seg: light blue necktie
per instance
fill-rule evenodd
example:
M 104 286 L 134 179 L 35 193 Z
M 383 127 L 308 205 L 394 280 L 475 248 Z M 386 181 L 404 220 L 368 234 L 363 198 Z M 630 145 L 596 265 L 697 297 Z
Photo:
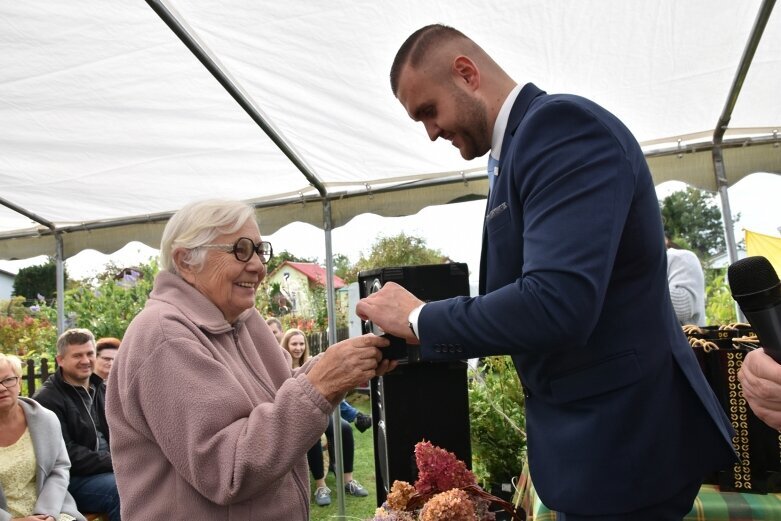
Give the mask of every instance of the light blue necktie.
M 495 180 L 497 171 L 499 165 L 499 161 L 489 154 L 489 158 L 487 170 L 489 181 L 489 190 L 493 190 L 494 180 Z

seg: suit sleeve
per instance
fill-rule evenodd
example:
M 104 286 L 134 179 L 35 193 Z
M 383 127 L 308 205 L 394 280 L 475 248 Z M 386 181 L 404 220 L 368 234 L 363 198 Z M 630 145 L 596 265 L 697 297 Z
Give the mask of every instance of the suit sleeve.
M 487 229 L 489 263 L 489 278 L 504 280 L 485 295 L 473 298 L 460 297 L 427 304 L 420 313 L 420 335 L 423 356 L 428 359 L 451 358 L 455 355 L 434 350 L 434 344 L 451 344 L 464 346 L 458 357 L 478 357 L 502 354 L 519 354 L 525 351 L 574 349 L 585 344 L 599 318 L 635 188 L 636 172 L 621 143 L 596 115 L 576 102 L 549 102 L 529 116 L 513 138 L 508 158 L 503 158 L 503 176 L 511 176 L 509 193 L 505 194 L 511 221 L 498 230 Z M 521 245 L 523 254 L 512 267 L 504 259 L 512 257 Z

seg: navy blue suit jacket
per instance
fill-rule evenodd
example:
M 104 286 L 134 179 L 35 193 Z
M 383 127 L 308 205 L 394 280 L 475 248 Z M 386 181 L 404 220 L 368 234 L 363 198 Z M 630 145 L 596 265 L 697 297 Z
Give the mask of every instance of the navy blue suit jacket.
M 675 317 L 668 292 L 665 249 L 659 206 L 649 169 L 638 142 L 617 118 L 590 100 L 570 95 L 549 95 L 527 83 L 513 105 L 503 142 L 499 171 L 487 204 L 480 271 L 480 297 L 461 297 L 426 304 L 419 317 L 421 355 L 428 360 L 511 354 L 526 392 L 528 451 L 531 474 L 543 503 L 562 512 L 596 515 L 628 512 L 663 501 L 711 471 L 727 467 L 735 461 L 729 422 L 709 387 Z

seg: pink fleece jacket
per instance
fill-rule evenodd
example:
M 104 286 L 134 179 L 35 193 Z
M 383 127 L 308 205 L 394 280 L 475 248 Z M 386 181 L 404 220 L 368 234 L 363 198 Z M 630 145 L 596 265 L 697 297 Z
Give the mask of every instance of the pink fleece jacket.
M 316 357 L 296 373 L 292 373 L 290 360 L 256 310 L 248 309 L 235 324 L 227 323 L 218 309 L 203 295 L 175 274 L 160 272 L 146 306 L 128 328 L 112 370 L 106 402 L 114 467 L 122 506 L 122 518 L 130 521 L 217 520 L 307 521 L 309 517 L 309 483 L 305 453 L 323 433 L 333 407 L 312 385 L 305 374 L 316 361 Z

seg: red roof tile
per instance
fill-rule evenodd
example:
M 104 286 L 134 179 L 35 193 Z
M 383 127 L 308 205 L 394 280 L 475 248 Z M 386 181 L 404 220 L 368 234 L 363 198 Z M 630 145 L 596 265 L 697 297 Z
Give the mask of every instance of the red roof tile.
M 283 266 L 287 265 L 304 274 L 309 280 L 321 285 L 325 285 L 326 275 L 325 269 L 320 265 L 313 263 L 306 263 L 286 261 L 275 270 L 277 273 Z M 339 276 L 334 275 L 333 277 L 334 289 L 338 289 L 347 285 Z

